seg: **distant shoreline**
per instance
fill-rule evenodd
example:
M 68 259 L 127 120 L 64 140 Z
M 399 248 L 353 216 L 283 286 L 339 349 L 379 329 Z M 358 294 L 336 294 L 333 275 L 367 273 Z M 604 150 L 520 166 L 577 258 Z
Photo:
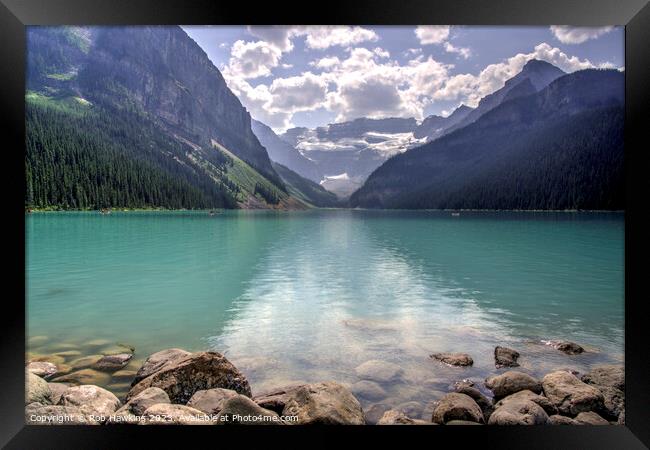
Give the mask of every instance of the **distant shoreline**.
M 452 213 L 456 212 L 460 213 L 467 212 L 490 212 L 545 213 L 625 213 L 627 210 L 614 210 L 598 209 L 590 210 L 568 209 L 562 210 L 528 209 L 400 209 L 394 208 L 390 209 L 374 208 L 354 208 L 315 207 L 305 210 L 325 210 L 374 211 L 415 212 L 419 211 L 424 212 L 448 212 Z M 116 208 L 108 210 L 112 212 L 202 212 L 219 211 L 223 212 L 228 211 L 269 211 L 282 212 L 305 211 L 303 210 L 252 209 L 245 208 L 229 209 L 222 208 L 206 209 L 179 209 L 157 208 Z M 24 214 L 39 213 L 66 212 L 91 212 L 100 213 L 100 210 L 92 209 L 69 209 L 35 208 L 34 209 L 26 210 Z

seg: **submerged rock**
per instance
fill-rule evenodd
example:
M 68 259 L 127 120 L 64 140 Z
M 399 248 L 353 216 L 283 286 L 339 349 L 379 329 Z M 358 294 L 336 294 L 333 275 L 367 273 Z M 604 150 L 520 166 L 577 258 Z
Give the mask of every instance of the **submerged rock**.
M 496 368 L 509 367 L 518 367 L 517 359 L 518 359 L 520 355 L 519 352 L 509 348 L 498 346 L 494 350 L 495 364 Z
M 200 352 L 168 361 L 159 369 L 133 386 L 127 396 L 127 401 L 148 387 L 159 387 L 167 393 L 172 403 L 186 404 L 197 391 L 215 388 L 231 389 L 246 396 L 251 396 L 251 389 L 245 376 L 222 355 L 216 352 Z
M 424 409 L 424 405 L 416 401 L 405 402 L 400 404 L 393 409 L 403 413 L 409 417 L 413 418 L 417 418 L 421 417 Z
M 235 396 L 229 398 L 222 403 L 222 408 L 216 418 L 218 424 L 256 425 L 277 425 L 284 424 L 277 413 L 263 408 L 249 398 L 239 394 L 235 394 Z
M 26 366 L 28 371 L 33 374 L 42 378 L 46 378 L 50 377 L 54 375 L 59 371 L 56 365 L 50 362 L 44 361 L 32 361 Z
M 102 359 L 103 355 L 98 354 L 96 355 L 92 355 L 86 356 L 72 360 L 69 364 L 72 370 L 78 370 L 87 368 L 91 368 L 93 366 Z
M 135 377 L 137 372 L 133 370 L 126 370 L 122 369 L 112 373 L 111 376 L 112 380 L 127 382 L 131 382 Z
M 298 420 L 293 424 L 342 424 L 359 425 L 366 424 L 362 408 L 358 401 L 348 389 L 336 382 L 323 382 L 301 386 L 289 394 L 286 399 L 282 414 L 296 416 Z
M 432 422 L 440 424 L 444 424 L 453 420 L 463 420 L 480 423 L 485 423 L 483 414 L 478 404 L 468 395 L 459 393 L 448 393 L 438 403 L 432 415 Z
M 52 395 L 47 381 L 28 371 L 27 370 L 25 380 L 25 404 L 38 403 L 45 405 L 52 404 Z
M 603 394 L 595 387 L 587 384 L 581 381 L 575 376 L 563 371 L 557 371 L 546 375 L 542 381 L 543 390 L 545 395 L 558 409 L 561 414 L 574 416 L 582 412 L 598 410 L 602 410 L 604 406 L 604 401 Z
M 383 383 L 384 382 L 389 382 L 398 378 L 403 372 L 401 368 L 397 365 L 389 362 L 378 360 L 370 360 L 356 367 L 355 372 L 359 378 Z
M 52 379 L 51 381 L 56 382 L 67 383 L 75 385 L 91 384 L 94 385 L 106 385 L 110 379 L 110 375 L 107 373 L 101 372 L 91 369 L 83 369 L 81 370 L 75 371 Z
M 119 399 L 112 393 L 98 386 L 90 385 L 84 385 L 80 386 L 72 386 L 63 392 L 59 401 L 59 405 L 77 407 L 83 414 L 90 415 L 106 416 L 106 418 L 117 410 L 121 405 Z
M 228 400 L 238 395 L 235 391 L 227 389 L 215 388 L 214 389 L 200 390 L 195 393 L 188 402 L 186 405 L 209 414 L 218 414 L 223 408 L 224 403 Z
M 473 365 L 473 360 L 468 354 L 464 353 L 435 353 L 430 355 L 430 357 L 437 360 L 449 365 L 454 366 L 469 366 Z
M 184 358 L 192 354 L 191 353 L 181 349 L 175 348 L 171 348 L 157 352 L 149 356 L 138 371 L 132 383 L 133 386 L 143 379 L 162 369 L 166 364 L 170 364 L 177 360 Z
M 118 354 L 108 355 L 104 356 L 91 366 L 92 368 L 98 370 L 111 372 L 119 370 L 125 367 L 129 362 L 134 355 L 131 353 L 122 353 Z
M 492 376 L 487 378 L 485 384 L 494 394 L 495 399 L 499 399 L 523 390 L 528 390 L 538 394 L 542 392 L 542 386 L 540 381 L 528 374 L 517 371 L 507 371 L 500 375 Z
M 573 342 L 567 341 L 549 341 L 549 345 L 550 345 L 554 348 L 567 354 L 572 355 L 583 353 L 585 351 L 583 347 Z
M 385 398 L 387 395 L 386 391 L 377 383 L 372 381 L 367 380 L 363 380 L 356 383 L 351 386 L 351 390 L 354 395 L 368 400 L 379 400 Z

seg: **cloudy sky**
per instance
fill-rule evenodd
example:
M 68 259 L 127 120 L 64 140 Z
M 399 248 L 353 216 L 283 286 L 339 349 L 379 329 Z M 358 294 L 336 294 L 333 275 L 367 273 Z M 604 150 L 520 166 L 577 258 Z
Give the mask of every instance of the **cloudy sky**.
M 475 107 L 480 98 L 503 86 L 504 81 L 519 72 L 527 60 L 535 58 L 545 60 L 568 72 L 591 67 L 624 68 L 624 31 L 623 27 L 579 28 L 562 26 L 540 27 L 426 26 L 413 27 L 337 26 L 282 26 L 272 27 L 220 26 L 183 26 L 184 30 L 202 47 L 224 76 L 229 86 L 254 117 L 280 132 L 295 126 L 313 127 L 363 117 L 414 117 L 419 120 L 431 114 L 446 115 L 462 103 Z

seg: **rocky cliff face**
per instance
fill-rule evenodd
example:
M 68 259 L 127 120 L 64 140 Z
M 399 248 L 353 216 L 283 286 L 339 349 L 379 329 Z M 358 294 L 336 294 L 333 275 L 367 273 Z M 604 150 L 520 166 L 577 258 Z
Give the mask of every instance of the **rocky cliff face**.
M 178 26 L 150 26 L 146 27 L 100 27 L 93 30 L 93 39 L 85 61 L 79 70 L 76 85 L 86 98 L 95 102 L 106 103 L 119 108 L 132 108 L 146 113 L 158 121 L 173 133 L 202 146 L 207 146 L 214 139 L 273 180 L 279 179 L 272 167 L 268 155 L 251 130 L 251 117 L 237 98 L 228 88 L 222 76 L 203 50 Z

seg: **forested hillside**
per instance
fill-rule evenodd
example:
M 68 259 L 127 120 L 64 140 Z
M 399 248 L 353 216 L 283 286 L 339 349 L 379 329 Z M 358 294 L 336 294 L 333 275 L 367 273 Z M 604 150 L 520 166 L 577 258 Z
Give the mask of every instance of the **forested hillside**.
M 466 209 L 624 209 L 623 136 L 623 74 L 613 70 L 584 70 L 561 77 L 539 92 L 507 101 L 482 116 L 475 122 L 428 144 L 392 158 L 375 171 L 350 200 L 351 206 L 391 208 Z

